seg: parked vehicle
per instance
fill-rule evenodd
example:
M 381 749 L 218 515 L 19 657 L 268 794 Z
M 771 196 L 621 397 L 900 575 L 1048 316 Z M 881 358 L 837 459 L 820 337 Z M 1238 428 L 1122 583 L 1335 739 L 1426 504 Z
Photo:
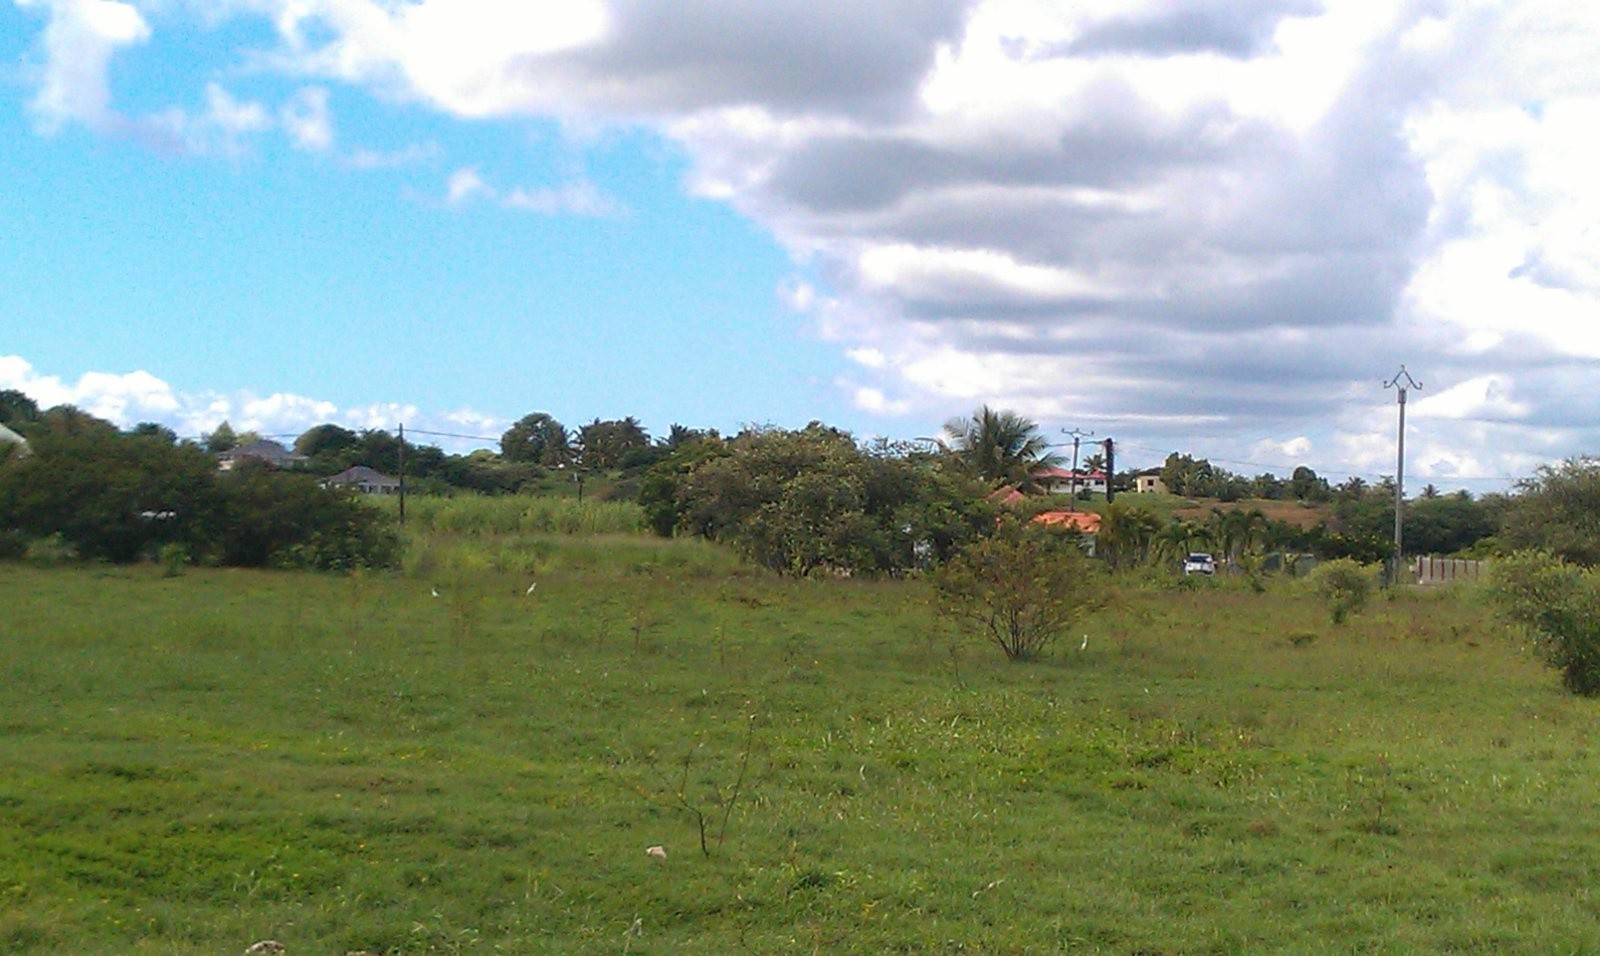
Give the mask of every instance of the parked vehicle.
M 1185 575 L 1197 574 L 1214 575 L 1216 568 L 1215 558 L 1209 553 L 1189 553 L 1184 561 L 1183 570 Z

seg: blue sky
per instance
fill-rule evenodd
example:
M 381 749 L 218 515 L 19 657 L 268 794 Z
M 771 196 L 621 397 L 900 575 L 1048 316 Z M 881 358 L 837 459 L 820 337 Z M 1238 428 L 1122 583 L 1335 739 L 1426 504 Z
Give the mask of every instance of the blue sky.
M 1075 427 L 1119 438 L 1129 465 L 1183 450 L 1249 473 L 1308 464 L 1331 476 L 1392 474 L 1394 394 L 1381 386 L 1404 363 L 1425 384 L 1410 405 L 1407 477 L 1448 487 L 1501 488 L 1544 462 L 1600 450 L 1598 220 L 1600 14 L 1550 0 L 1375 5 L 1357 0 L 1096 0 L 883 0 L 509 3 L 490 0 L 0 0 L 0 383 L 49 404 L 69 401 L 126 425 L 154 419 L 195 435 L 221 422 L 290 436 L 321 421 L 494 436 L 527 411 L 549 411 L 569 424 L 633 414 L 651 428 L 825 421 L 867 436 L 918 437 L 985 402 L 1031 415 L 1051 434 Z
M 12 187 L 0 194 L 0 216 L 19 227 L 0 233 L 0 311 L 13 318 L 0 350 L 23 357 L 42 374 L 73 378 L 88 370 L 143 371 L 194 393 L 295 393 L 349 409 L 377 405 L 415 406 L 422 420 L 463 409 L 506 421 L 538 408 L 570 421 L 634 415 L 661 431 L 674 420 L 729 429 L 746 420 L 802 423 L 812 417 L 847 419 L 850 409 L 826 384 L 841 359 L 806 332 L 803 319 L 781 305 L 777 287 L 797 270 L 777 243 L 726 205 L 688 195 L 681 185 L 686 161 L 677 147 L 644 129 L 602 129 L 580 142 L 550 119 L 518 118 L 461 121 L 350 90 L 329 91 L 342 151 L 296 149 L 286 138 L 262 135 L 210 153 L 74 127 L 39 135 L 13 73 L 9 108 L 0 113 L 0 150 Z M 117 106 L 130 114 L 155 113 L 176 103 L 202 110 L 205 83 L 221 76 L 237 98 L 271 102 L 293 95 L 296 86 L 269 75 L 230 76 L 228 49 L 208 43 L 138 51 L 116 67 Z M 507 209 L 479 196 L 451 203 L 448 176 L 465 168 L 502 191 L 589 183 L 609 208 L 590 214 Z M 39 16 L 0 6 L 0 30 L 13 63 L 24 59 Z M 413 156 L 394 168 L 352 168 L 359 150 Z

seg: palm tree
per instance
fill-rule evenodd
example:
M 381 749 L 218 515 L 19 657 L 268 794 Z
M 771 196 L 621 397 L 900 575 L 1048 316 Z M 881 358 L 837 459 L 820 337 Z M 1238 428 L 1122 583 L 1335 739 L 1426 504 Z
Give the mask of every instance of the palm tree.
M 1109 564 L 1116 568 L 1145 563 L 1150 559 L 1152 547 L 1162 529 L 1159 519 L 1151 512 L 1116 502 L 1108 507 L 1103 515 L 1099 538 Z
M 1158 531 L 1153 540 L 1153 557 L 1158 561 L 1172 562 L 1181 561 L 1190 550 L 1190 546 L 1196 537 L 1196 528 L 1190 523 L 1180 518 L 1174 517 L 1165 527 Z
M 944 431 L 949 440 L 948 446 L 973 476 L 993 485 L 1013 484 L 1025 490 L 1032 490 L 1035 486 L 1033 475 L 1039 469 L 1060 464 L 1062 458 L 1049 450 L 1049 445 L 1032 420 L 1008 411 L 995 411 L 984 405 L 970 418 L 955 418 L 945 424 Z

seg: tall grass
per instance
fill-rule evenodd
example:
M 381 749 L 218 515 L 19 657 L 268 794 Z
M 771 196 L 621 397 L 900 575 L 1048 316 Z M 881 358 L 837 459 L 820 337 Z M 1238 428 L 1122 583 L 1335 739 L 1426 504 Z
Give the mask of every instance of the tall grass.
M 543 534 L 588 535 L 637 533 L 646 530 L 642 510 L 636 503 L 538 496 L 462 496 L 446 497 L 425 496 L 409 498 L 407 502 L 407 525 L 424 533 L 485 536 Z

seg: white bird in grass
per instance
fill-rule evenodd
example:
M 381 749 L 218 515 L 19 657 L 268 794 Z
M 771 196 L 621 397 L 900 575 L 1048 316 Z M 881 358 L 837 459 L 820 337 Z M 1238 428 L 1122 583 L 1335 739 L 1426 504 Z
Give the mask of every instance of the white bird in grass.
M 525 596 L 532 596 L 534 592 L 537 587 L 537 582 L 535 582 L 530 584 L 525 593 Z
M 1084 634 L 1080 647 L 1080 651 L 1086 650 L 1088 642 L 1088 638 L 1087 634 Z
M 440 593 L 436 587 L 431 587 L 431 596 L 435 598 L 440 597 Z

